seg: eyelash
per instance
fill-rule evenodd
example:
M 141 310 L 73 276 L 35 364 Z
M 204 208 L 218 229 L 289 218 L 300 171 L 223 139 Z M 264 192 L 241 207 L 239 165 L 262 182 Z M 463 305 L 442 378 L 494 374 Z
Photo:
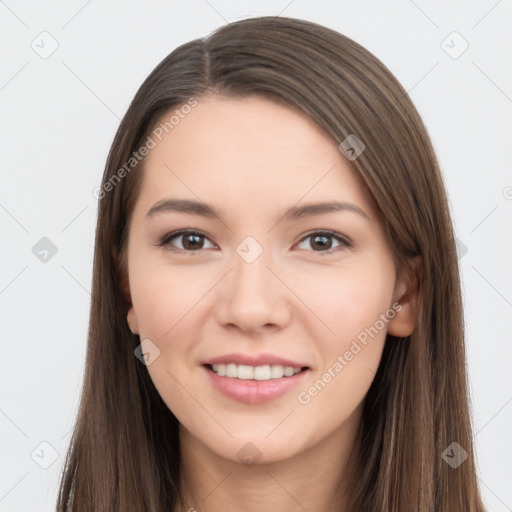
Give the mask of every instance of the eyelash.
M 315 235 L 322 235 L 328 238 L 332 237 L 342 245 L 325 251 L 312 251 L 323 256 L 328 255 L 332 255 L 340 250 L 353 247 L 351 241 L 346 237 L 340 234 L 330 230 L 319 230 L 310 232 L 303 237 L 299 242 L 300 243 L 307 239 L 312 237 Z M 178 237 L 185 235 L 195 235 L 201 237 L 208 238 L 205 234 L 194 230 L 180 230 L 166 234 L 157 245 L 161 247 L 167 247 L 168 250 L 174 253 L 185 253 L 194 255 L 198 255 L 201 251 L 201 249 L 195 250 L 184 250 L 171 247 L 170 241 Z

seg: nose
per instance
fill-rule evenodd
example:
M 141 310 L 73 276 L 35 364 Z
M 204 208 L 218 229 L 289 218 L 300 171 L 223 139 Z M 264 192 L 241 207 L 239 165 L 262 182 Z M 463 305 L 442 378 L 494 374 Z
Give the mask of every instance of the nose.
M 215 309 L 217 321 L 223 326 L 231 327 L 235 326 L 246 333 L 285 327 L 290 320 L 290 303 L 291 293 L 281 279 L 271 256 L 265 249 L 260 256 L 250 263 L 234 252 L 232 262 L 233 269 L 225 276 L 220 285 L 217 305 Z

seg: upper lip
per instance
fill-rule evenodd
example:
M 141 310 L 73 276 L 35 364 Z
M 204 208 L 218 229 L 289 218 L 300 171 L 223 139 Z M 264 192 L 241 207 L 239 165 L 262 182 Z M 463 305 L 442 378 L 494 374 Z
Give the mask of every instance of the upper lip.
M 308 365 L 288 359 L 280 357 L 276 355 L 264 353 L 257 355 L 250 355 L 238 353 L 232 353 L 209 359 L 203 362 L 204 365 L 225 364 L 234 363 L 238 365 L 258 366 L 273 365 L 281 365 L 285 367 L 301 368 L 308 367 Z

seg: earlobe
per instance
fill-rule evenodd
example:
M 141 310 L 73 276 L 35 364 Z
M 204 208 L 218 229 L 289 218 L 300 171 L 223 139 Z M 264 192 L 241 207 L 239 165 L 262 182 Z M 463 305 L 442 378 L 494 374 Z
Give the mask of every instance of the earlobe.
M 419 255 L 410 260 L 411 272 L 404 272 L 398 281 L 395 290 L 395 295 L 392 303 L 399 303 L 401 308 L 390 321 L 388 325 L 388 333 L 397 337 L 406 337 L 411 335 L 416 328 L 418 315 L 418 299 L 421 268 L 421 259 Z
M 136 314 L 133 305 L 130 307 L 128 311 L 127 318 L 127 322 L 132 333 L 138 335 L 139 333 L 138 323 Z
M 112 250 L 112 257 L 115 263 L 119 280 L 119 285 L 125 304 L 128 309 L 127 318 L 127 322 L 130 329 L 133 334 L 138 334 L 138 324 L 136 314 L 132 303 L 129 282 L 127 269 L 115 246 Z
M 416 316 L 414 313 L 414 309 L 408 301 L 406 304 L 400 303 L 402 308 L 388 324 L 388 333 L 396 337 L 406 337 L 411 335 L 414 331 L 416 327 Z

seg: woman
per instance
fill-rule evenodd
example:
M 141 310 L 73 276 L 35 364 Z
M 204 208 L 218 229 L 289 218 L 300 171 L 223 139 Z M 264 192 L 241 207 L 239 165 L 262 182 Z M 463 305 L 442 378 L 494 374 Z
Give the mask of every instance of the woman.
M 355 42 L 327 28 L 303 20 L 263 16 L 231 23 L 203 39 L 180 46 L 161 62 L 139 89 L 115 136 L 98 196 L 99 205 L 88 350 L 83 393 L 60 490 L 58 511 L 134 511 L 303 510 L 328 511 L 483 511 L 476 480 L 464 356 L 463 312 L 453 230 L 441 175 L 428 135 L 406 92 L 382 63 Z

